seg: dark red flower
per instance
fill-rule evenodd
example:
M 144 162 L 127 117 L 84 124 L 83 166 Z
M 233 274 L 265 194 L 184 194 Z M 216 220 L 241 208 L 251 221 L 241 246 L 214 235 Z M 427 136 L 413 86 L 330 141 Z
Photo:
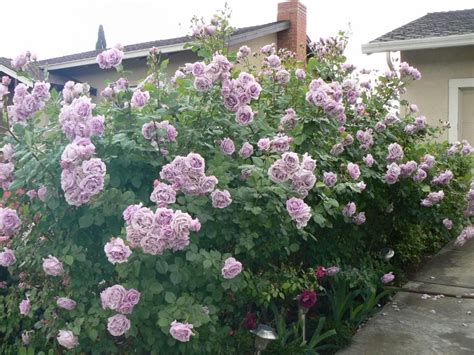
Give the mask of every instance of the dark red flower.
M 249 312 L 246 316 L 244 322 L 244 327 L 249 330 L 256 329 L 257 325 L 257 318 L 255 314 Z
M 308 309 L 314 306 L 317 300 L 317 295 L 315 291 L 308 290 L 304 290 L 298 297 L 298 301 L 301 307 L 303 307 Z
M 318 267 L 315 272 L 316 277 L 319 279 L 321 279 L 325 277 L 326 275 L 326 271 L 327 271 L 325 267 L 321 266 L 318 266 Z

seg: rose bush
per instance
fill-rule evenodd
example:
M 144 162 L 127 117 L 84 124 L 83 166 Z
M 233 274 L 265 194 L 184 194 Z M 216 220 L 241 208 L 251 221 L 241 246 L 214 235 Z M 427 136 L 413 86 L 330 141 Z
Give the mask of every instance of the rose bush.
M 108 85 L 101 93 L 105 100 L 91 101 L 87 84 L 67 82 L 62 93 L 49 92 L 49 84 L 36 82 L 31 90 L 21 83 L 14 90 L 13 102 L 7 102 L 8 78 L 2 80 L 3 114 L 6 130 L 0 174 L 3 196 L 0 218 L 1 243 L 0 268 L 8 268 L 0 290 L 0 350 L 7 353 L 26 344 L 36 349 L 69 349 L 90 353 L 131 352 L 200 353 L 248 353 L 253 346 L 248 321 L 275 324 L 275 307 L 286 312 L 288 324 L 299 302 L 309 309 L 307 327 L 315 329 L 322 314 L 333 318 L 326 324 L 340 330 L 347 313 L 336 314 L 332 295 L 369 284 L 373 290 L 394 279 L 390 269 L 418 261 L 421 255 L 457 235 L 461 245 L 474 236 L 469 219 L 474 213 L 474 195 L 471 183 L 472 149 L 466 141 L 450 145 L 435 141 L 441 129 L 429 127 L 414 105 L 400 99 L 408 82 L 420 79 L 420 73 L 405 63 L 371 81 L 369 73 L 344 62 L 345 36 L 314 42 L 307 65 L 296 60 L 292 53 L 268 45 L 254 55 L 261 60 L 259 67 L 249 64 L 250 49 L 243 45 L 236 54 L 227 52 L 225 41 L 231 31 L 226 16 L 217 16 L 208 25 L 195 20 L 193 49 L 203 60 L 186 66 L 167 79 L 166 64 L 154 48 L 149 51 L 150 75 L 133 91 L 124 77 Z M 99 67 L 121 69 L 122 49 L 119 45 L 98 55 Z M 396 250 L 392 265 L 377 262 L 380 248 L 388 246 Z M 293 348 L 282 342 L 272 350 L 283 353 Z M 16 61 L 18 68 L 28 64 L 23 57 Z M 335 290 L 348 279 L 351 286 Z

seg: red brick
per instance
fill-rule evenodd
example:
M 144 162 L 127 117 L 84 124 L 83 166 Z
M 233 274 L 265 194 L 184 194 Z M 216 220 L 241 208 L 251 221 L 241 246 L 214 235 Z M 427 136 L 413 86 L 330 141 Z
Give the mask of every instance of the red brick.
M 291 0 L 277 4 L 278 8 L 277 21 L 290 21 L 290 29 L 278 33 L 277 40 L 277 44 L 278 48 L 285 48 L 296 53 L 296 58 L 303 61 L 306 61 L 306 43 L 307 39 L 306 28 L 306 6 L 297 0 Z

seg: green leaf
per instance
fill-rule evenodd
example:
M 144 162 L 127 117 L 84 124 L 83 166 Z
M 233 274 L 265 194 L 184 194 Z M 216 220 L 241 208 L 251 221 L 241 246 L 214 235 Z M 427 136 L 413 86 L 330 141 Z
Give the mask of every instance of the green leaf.
M 79 218 L 79 226 L 82 230 L 83 229 L 90 227 L 93 224 L 94 220 L 94 216 L 92 215 L 86 214 L 88 215 L 84 215 Z
M 177 272 L 172 272 L 170 276 L 170 281 L 175 285 L 179 284 L 181 282 L 182 278 L 181 273 Z
M 165 293 L 165 297 L 164 297 L 166 302 L 169 303 L 174 303 L 176 301 L 176 297 L 174 293 L 168 291 L 168 292 Z
M 161 274 L 166 274 L 169 268 L 167 262 L 163 259 L 158 259 L 157 263 L 156 264 L 156 270 Z
M 204 259 L 203 266 L 206 270 L 207 269 L 211 267 L 212 265 L 212 261 L 208 259 L 206 259 L 205 261 Z
M 322 215 L 318 214 L 314 214 L 312 218 L 320 227 L 324 227 L 326 220 Z
M 71 255 L 66 255 L 63 259 L 64 263 L 70 266 L 72 265 L 74 261 L 74 257 Z

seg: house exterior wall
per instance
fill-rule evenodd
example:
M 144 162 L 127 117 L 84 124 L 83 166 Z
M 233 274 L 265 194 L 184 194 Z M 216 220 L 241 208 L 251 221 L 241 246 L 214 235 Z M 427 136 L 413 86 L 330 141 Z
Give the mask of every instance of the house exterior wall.
M 101 70 L 96 64 L 79 67 L 76 67 L 58 70 L 54 72 L 71 80 L 89 83 L 93 88 L 97 89 L 97 95 L 107 84 L 105 83 L 115 81 L 121 76 L 114 70 Z M 129 71 L 125 76 L 129 81 L 131 86 L 135 86 L 143 80 L 147 75 L 146 57 L 126 60 L 123 63 L 124 70 Z M 191 51 L 180 52 L 169 54 L 169 59 L 168 72 L 171 77 L 177 69 L 186 63 L 198 61 L 197 55 Z M 251 40 L 244 43 L 233 45 L 229 48 L 231 52 L 236 52 L 241 45 L 245 44 L 250 47 L 252 51 L 259 52 L 260 48 L 264 45 L 277 42 L 277 34 L 275 33 Z M 258 65 L 258 59 L 252 56 L 248 59 L 251 65 Z
M 242 45 L 246 45 L 251 48 L 252 52 L 260 53 L 260 48 L 265 45 L 274 43 L 276 46 L 277 42 L 277 33 L 273 33 L 268 35 L 256 38 L 252 40 L 237 44 L 229 47 L 229 52 L 237 52 Z M 250 65 L 260 66 L 261 62 L 258 58 L 251 55 L 249 58 Z
M 407 94 L 403 96 L 411 103 L 417 104 L 422 115 L 426 116 L 429 123 L 433 125 L 439 125 L 439 120 L 448 121 L 449 111 L 449 80 L 453 79 L 474 78 L 474 46 L 405 51 L 401 51 L 401 60 L 406 62 L 420 70 L 423 78 L 419 81 L 413 82 L 409 84 Z M 447 139 L 449 134 L 446 132 L 442 138 Z M 463 99 L 464 105 L 469 105 L 466 99 Z M 464 132 L 459 132 L 462 139 Z M 462 109 L 469 112 L 470 108 Z M 474 105 L 471 100 L 471 105 Z
M 474 87 L 469 89 L 462 89 L 459 96 L 460 102 L 460 117 L 461 139 L 466 139 L 472 144 L 474 144 Z

